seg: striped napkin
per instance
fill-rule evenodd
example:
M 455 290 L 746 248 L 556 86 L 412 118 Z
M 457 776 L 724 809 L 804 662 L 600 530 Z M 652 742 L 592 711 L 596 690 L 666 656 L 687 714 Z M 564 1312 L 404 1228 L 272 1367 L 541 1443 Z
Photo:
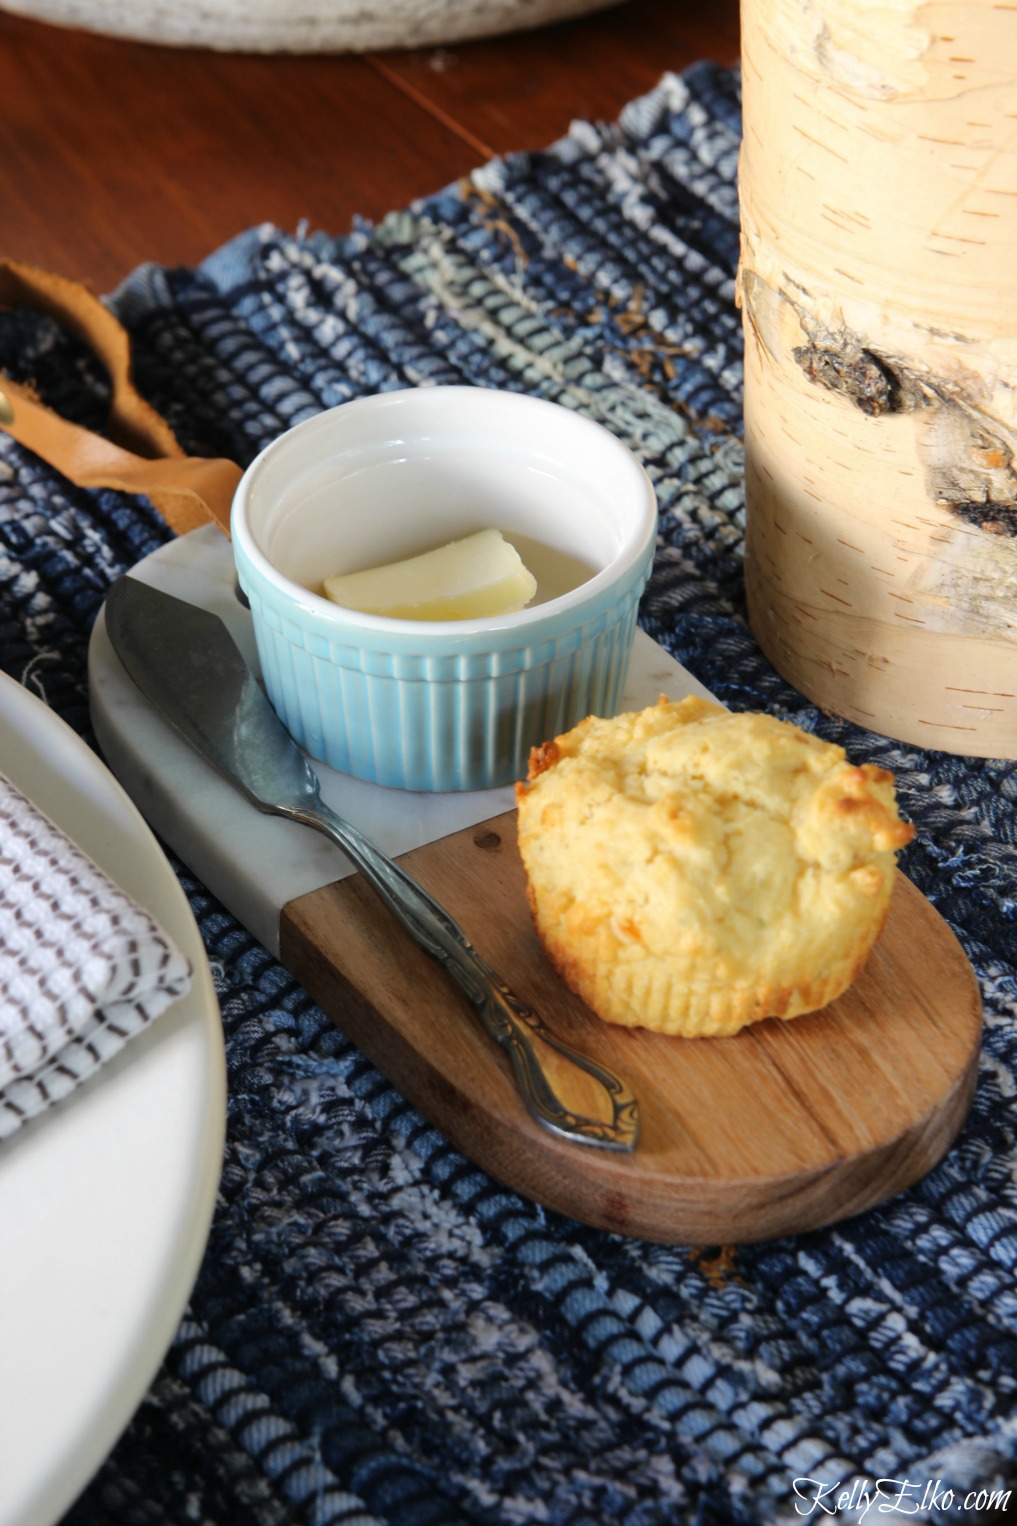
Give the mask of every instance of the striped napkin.
M 71 1093 L 189 988 L 193 973 L 189 962 L 151 917 L 0 773 L 0 1141 L 11 1135 L 26 1121 Z

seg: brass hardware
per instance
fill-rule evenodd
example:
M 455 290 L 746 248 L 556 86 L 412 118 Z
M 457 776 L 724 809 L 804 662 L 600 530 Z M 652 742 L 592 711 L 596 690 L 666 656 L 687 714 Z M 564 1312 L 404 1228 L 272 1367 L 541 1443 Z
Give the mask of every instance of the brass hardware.
M 14 409 L 9 399 L 4 392 L 0 389 L 0 426 L 7 426 L 14 422 Z

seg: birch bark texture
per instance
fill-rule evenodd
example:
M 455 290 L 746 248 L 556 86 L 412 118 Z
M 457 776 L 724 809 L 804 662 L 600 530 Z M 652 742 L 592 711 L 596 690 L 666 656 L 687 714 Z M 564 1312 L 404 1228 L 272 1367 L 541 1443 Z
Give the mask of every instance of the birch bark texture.
M 742 0 L 743 139 L 739 175 L 742 233 L 739 293 L 745 334 L 746 590 L 752 631 L 777 670 L 819 706 L 888 736 L 932 748 L 987 757 L 1017 757 L 1017 0 Z

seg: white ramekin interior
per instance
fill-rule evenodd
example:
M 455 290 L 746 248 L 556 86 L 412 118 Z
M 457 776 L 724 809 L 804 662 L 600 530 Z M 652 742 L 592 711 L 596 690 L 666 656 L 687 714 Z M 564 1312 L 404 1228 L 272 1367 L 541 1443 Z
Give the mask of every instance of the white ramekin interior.
M 234 510 L 234 532 L 261 573 L 303 600 L 318 598 L 324 576 L 359 570 L 411 555 L 486 527 L 498 528 L 513 542 L 538 579 L 537 597 L 521 615 L 499 617 L 499 621 L 528 623 L 547 611 L 548 601 L 581 602 L 642 558 L 655 516 L 652 489 L 634 456 L 602 427 L 560 406 L 519 395 L 476 388 L 448 387 L 388 393 L 340 406 L 297 426 L 266 449 L 247 472 Z M 338 620 L 346 613 L 322 598 L 321 603 Z M 385 625 L 383 617 L 356 615 L 356 620 Z

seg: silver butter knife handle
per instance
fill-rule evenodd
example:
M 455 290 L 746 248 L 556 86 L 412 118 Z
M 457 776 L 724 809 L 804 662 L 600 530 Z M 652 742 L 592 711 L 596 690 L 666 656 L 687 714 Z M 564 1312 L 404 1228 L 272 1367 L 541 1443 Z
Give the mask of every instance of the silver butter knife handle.
M 638 1104 L 630 1089 L 611 1071 L 557 1041 L 536 1013 L 522 1002 L 467 944 L 476 968 L 484 972 L 485 984 L 481 1000 L 474 1001 L 485 1027 L 509 1055 L 519 1088 L 531 1113 L 553 1132 L 568 1138 L 611 1149 L 629 1151 L 635 1147 L 639 1125 Z M 602 1091 L 608 1114 L 601 1118 L 566 1105 L 556 1092 L 547 1072 L 549 1063 L 558 1079 L 564 1066 L 583 1072 Z M 448 969 L 466 991 L 466 983 L 450 962 Z M 573 1093 L 577 1076 L 568 1078 Z M 582 1088 L 589 1095 L 592 1089 L 587 1081 Z M 543 1063 L 538 1054 L 541 1049 L 546 1053 Z
M 426 891 L 350 823 L 323 804 L 318 777 L 270 703 L 222 621 L 217 616 L 126 575 L 115 582 L 107 595 L 104 621 L 115 651 L 143 695 L 173 724 L 192 747 L 261 810 L 310 826 L 326 834 L 350 859 L 407 931 L 457 982 L 471 1002 L 487 1031 L 505 1049 L 527 1108 L 547 1128 L 568 1140 L 625 1152 L 634 1148 L 638 1125 L 638 1104 L 616 1075 L 564 1047 L 481 959 L 453 919 Z
M 522 1002 L 476 951 L 452 916 L 416 881 L 350 823 L 319 799 L 283 814 L 323 832 L 350 858 L 377 894 L 423 950 L 444 967 L 473 1005 L 485 1028 L 507 1054 L 524 1102 L 532 1116 L 549 1130 L 572 1141 L 620 1151 L 632 1151 L 638 1137 L 638 1103 L 626 1084 L 610 1070 L 568 1048 L 553 1036 L 538 1015 Z

